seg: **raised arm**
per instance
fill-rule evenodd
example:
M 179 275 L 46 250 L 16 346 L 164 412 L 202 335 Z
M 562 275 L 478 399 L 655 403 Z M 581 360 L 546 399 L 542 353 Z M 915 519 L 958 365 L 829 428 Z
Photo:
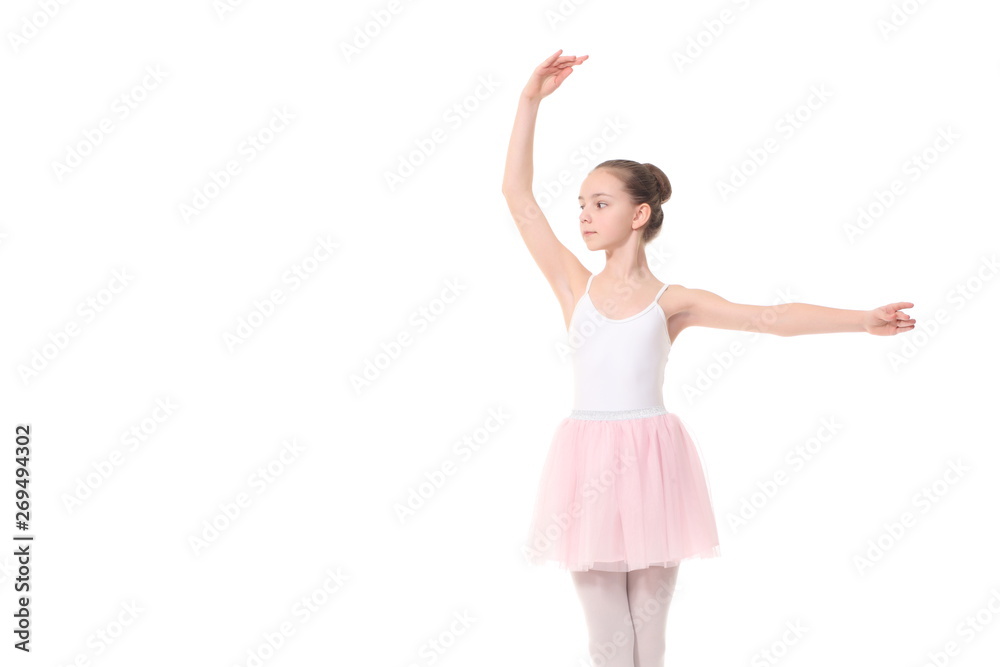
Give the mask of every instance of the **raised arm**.
M 537 67 L 520 95 L 513 129 L 508 148 L 502 191 L 520 233 L 532 257 L 549 283 L 564 308 L 573 301 L 571 286 L 574 277 L 590 275 L 588 271 L 574 254 L 558 240 L 532 194 L 533 162 L 533 139 L 537 115 L 541 100 L 555 90 L 573 71 L 572 67 L 583 62 L 589 57 L 560 56 L 561 49 Z
M 733 303 L 709 291 L 676 286 L 674 298 L 680 307 L 675 316 L 683 327 L 694 326 L 760 332 L 783 336 L 824 333 L 865 332 L 875 335 L 893 335 L 912 330 L 916 322 L 901 310 L 914 306 L 908 302 L 897 302 L 869 310 L 839 309 L 804 303 L 792 303 L 763 306 Z

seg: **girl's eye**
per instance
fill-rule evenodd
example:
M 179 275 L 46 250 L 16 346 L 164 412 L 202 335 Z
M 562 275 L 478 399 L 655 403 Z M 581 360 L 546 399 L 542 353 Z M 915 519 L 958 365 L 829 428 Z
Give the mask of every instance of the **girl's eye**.
M 606 206 L 607 204 L 604 202 L 598 202 L 598 206 L 600 207 L 602 205 Z M 582 210 L 585 207 L 582 205 L 581 204 L 579 208 Z

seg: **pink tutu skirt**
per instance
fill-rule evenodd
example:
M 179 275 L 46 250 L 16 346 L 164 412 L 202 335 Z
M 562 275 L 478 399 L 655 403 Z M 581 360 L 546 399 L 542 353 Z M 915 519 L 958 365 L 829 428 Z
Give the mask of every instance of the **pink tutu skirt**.
M 680 419 L 660 406 L 629 411 L 608 412 L 575 410 L 558 425 L 541 472 L 533 515 L 522 552 L 531 564 L 553 563 L 566 570 L 601 570 L 622 572 L 654 566 L 673 566 L 688 558 L 706 558 L 720 556 L 719 540 L 709 487 L 697 447 Z

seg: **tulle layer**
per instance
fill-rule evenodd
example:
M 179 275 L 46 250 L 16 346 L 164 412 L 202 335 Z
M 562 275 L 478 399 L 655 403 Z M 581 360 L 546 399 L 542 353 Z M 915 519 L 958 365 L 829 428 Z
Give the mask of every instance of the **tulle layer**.
M 696 444 L 679 418 L 671 413 L 628 419 L 565 418 L 557 427 L 541 472 L 529 532 L 521 550 L 532 565 L 551 562 L 566 570 L 628 571 L 653 566 L 673 566 L 688 558 L 707 558 L 720 556 L 718 534 L 709 485 Z

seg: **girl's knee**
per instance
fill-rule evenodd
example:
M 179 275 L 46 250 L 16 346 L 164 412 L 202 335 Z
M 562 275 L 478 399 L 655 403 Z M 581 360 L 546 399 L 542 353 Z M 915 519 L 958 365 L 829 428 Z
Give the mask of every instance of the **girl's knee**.
M 633 665 L 636 638 L 634 631 L 630 623 L 626 623 L 623 627 L 612 632 L 611 636 L 606 638 L 590 636 L 589 641 L 589 651 L 595 666 L 629 666 Z

